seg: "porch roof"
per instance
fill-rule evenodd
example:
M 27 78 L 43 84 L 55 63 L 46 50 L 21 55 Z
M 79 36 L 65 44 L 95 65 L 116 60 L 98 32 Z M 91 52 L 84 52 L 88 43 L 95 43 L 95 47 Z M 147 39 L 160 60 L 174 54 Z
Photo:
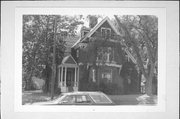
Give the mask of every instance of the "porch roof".
M 58 66 L 68 66 L 77 67 L 78 66 L 77 63 L 71 55 L 67 55 L 69 56 L 64 57 L 62 61 L 61 65 Z

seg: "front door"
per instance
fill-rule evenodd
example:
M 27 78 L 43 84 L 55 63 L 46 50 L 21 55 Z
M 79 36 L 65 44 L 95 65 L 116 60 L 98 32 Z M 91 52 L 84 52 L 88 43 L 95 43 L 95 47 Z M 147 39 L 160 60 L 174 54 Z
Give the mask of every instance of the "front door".
M 74 85 L 75 75 L 75 69 L 73 68 L 69 68 L 68 67 L 67 72 L 66 85 L 68 89 L 68 93 L 69 92 L 75 91 L 73 89 Z

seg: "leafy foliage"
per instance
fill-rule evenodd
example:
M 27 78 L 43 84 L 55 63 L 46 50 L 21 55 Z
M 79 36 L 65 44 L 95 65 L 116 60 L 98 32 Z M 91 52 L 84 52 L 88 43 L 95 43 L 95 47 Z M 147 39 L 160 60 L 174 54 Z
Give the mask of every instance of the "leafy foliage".
M 22 45 L 23 51 L 23 69 L 24 79 L 26 82 L 30 81 L 32 76 L 41 77 L 43 77 L 49 80 L 51 73 L 49 70 L 51 70 L 52 65 L 53 51 L 54 38 L 56 37 L 56 65 L 60 64 L 65 52 L 66 48 L 65 49 L 66 40 L 67 36 L 75 36 L 78 25 L 83 24 L 82 20 L 81 22 L 80 20 L 80 16 L 70 16 L 50 15 L 23 15 L 23 47 Z M 55 24 L 55 19 L 57 22 L 56 27 Z M 55 31 L 56 29 L 56 33 L 55 35 Z M 48 71 L 43 71 L 46 70 Z M 46 73 L 41 73 L 44 72 Z
M 155 70 L 157 67 L 157 59 L 158 39 L 158 18 L 155 16 L 147 15 L 131 16 L 133 15 L 116 16 L 115 14 L 115 18 L 119 27 L 119 31 L 120 31 L 125 42 L 129 48 L 129 49 L 135 56 L 137 60 L 137 65 L 146 79 L 146 93 L 149 95 L 153 94 L 152 93 L 152 80 L 155 74 Z

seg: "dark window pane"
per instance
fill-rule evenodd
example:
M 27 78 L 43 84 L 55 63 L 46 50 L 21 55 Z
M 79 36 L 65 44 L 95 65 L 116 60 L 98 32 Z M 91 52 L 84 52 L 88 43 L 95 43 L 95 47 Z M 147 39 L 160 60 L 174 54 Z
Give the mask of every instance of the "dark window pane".
M 97 103 L 110 103 L 110 101 L 103 95 L 92 94 L 90 95 L 93 100 Z
M 91 103 L 91 101 L 88 96 L 84 95 L 77 95 L 76 98 L 76 103 Z
M 74 103 L 75 103 L 75 96 L 66 96 L 62 101 L 62 102 L 71 104 Z

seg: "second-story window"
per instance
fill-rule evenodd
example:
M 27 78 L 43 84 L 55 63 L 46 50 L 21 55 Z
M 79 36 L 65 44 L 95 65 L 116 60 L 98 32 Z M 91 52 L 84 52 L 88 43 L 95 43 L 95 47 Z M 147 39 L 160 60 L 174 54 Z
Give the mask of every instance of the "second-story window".
M 114 61 L 114 48 L 110 47 L 99 47 L 97 51 L 97 61 L 99 61 L 109 63 L 113 61 Z
M 105 38 L 110 38 L 111 34 L 111 29 L 109 28 L 102 27 L 101 30 L 101 36 Z

